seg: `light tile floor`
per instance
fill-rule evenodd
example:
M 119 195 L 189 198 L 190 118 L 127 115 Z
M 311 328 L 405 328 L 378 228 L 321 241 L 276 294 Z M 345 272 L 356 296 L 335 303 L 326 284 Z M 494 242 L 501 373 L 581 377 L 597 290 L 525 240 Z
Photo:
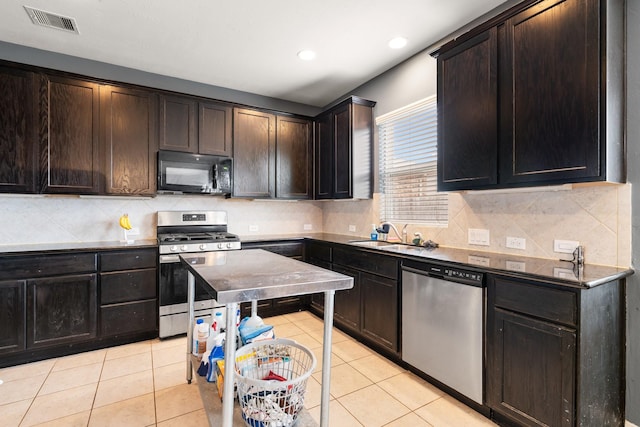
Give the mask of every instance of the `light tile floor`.
M 58 426 L 62 427 L 89 426 L 137 426 L 178 427 L 207 426 L 207 421 L 196 384 L 188 385 L 185 380 L 185 337 L 175 339 L 147 341 L 12 367 L 0 370 L 0 425 L 4 427 L 17 426 Z M 330 420 L 330 427 L 382 426 L 393 427 L 495 426 L 491 421 L 336 329 L 333 333 Z M 314 419 L 319 420 L 323 329 L 322 321 L 307 311 L 268 318 L 267 323 L 274 325 L 277 336 L 291 338 L 313 350 L 318 360 L 317 368 L 308 381 L 305 405 Z

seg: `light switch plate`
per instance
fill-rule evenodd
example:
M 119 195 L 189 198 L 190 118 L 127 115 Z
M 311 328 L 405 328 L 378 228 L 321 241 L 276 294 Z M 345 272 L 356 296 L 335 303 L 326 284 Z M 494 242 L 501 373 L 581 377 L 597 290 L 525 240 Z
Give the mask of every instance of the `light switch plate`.
M 255 232 L 259 230 L 259 229 L 258 225 L 249 225 L 249 231 L 251 232 Z
M 554 252 L 559 253 L 567 253 L 572 254 L 580 243 L 579 241 L 561 240 L 554 240 Z
M 468 243 L 474 245 L 490 246 L 490 234 L 489 230 L 485 229 L 468 229 Z
M 354 225 L 349 225 L 348 227 L 348 231 L 351 232 L 356 232 L 356 226 Z
M 312 224 L 304 224 L 303 227 L 304 230 L 307 231 L 312 230 Z

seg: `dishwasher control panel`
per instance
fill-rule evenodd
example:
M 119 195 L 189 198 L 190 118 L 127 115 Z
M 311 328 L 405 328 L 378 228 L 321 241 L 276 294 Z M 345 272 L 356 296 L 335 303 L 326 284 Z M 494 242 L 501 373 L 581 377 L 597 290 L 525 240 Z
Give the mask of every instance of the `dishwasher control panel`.
M 403 263 L 403 269 L 407 270 L 411 270 L 419 274 L 465 284 L 480 287 L 484 287 L 484 274 L 481 272 L 473 271 L 460 268 L 448 267 L 427 263 L 407 261 Z
M 445 268 L 444 270 L 445 276 L 453 278 L 457 278 L 469 280 L 481 283 L 482 281 L 483 274 L 481 273 L 470 272 L 456 269 Z

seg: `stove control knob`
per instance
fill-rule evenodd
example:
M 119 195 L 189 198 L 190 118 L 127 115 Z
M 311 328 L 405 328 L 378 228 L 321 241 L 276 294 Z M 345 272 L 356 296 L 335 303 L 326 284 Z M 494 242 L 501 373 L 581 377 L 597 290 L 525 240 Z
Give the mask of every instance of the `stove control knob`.
M 178 250 L 177 246 L 173 245 L 169 247 L 170 251 L 174 252 Z
M 207 249 L 207 245 L 206 244 L 202 244 L 199 246 L 200 250 L 205 250 Z
M 229 242 L 229 243 L 226 244 L 226 247 L 230 249 L 232 248 L 233 244 Z
M 223 249 L 223 247 L 224 247 L 222 243 L 218 243 L 217 246 L 218 249 Z
M 187 246 L 188 245 L 182 245 L 181 248 L 182 251 L 186 251 L 188 249 Z

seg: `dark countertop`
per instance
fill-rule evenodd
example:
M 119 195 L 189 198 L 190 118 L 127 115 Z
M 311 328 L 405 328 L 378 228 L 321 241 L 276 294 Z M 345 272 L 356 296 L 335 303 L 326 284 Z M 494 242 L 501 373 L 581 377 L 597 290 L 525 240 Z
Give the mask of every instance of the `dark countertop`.
M 239 251 L 229 251 L 207 252 L 200 254 L 181 255 L 182 261 L 196 277 L 210 286 L 212 295 L 220 304 L 235 303 L 306 294 L 335 290 L 349 289 L 353 287 L 353 278 L 348 276 L 260 249 L 251 249 Z
M 570 262 L 551 259 L 536 258 L 505 254 L 441 247 L 432 250 L 409 245 L 391 245 L 386 247 L 369 248 L 358 246 L 352 242 L 356 240 L 368 240 L 364 238 L 360 239 L 358 237 L 329 234 L 319 234 L 307 238 L 320 241 L 343 244 L 361 249 L 399 256 L 403 258 L 424 261 L 438 261 L 454 266 L 478 269 L 487 272 L 502 274 L 527 280 L 535 279 L 545 282 L 566 286 L 581 288 L 590 288 L 605 283 L 632 275 L 635 271 L 631 268 L 615 267 L 590 264 L 585 264 L 579 268 Z M 571 254 L 565 254 L 567 259 L 571 258 Z
M 460 267 L 473 268 L 492 273 L 504 274 L 525 279 L 534 279 L 555 284 L 580 288 L 589 288 L 604 283 L 626 277 L 634 273 L 632 268 L 604 266 L 587 263 L 580 268 L 574 268 L 574 264 L 558 260 L 527 257 L 515 255 L 442 247 L 432 250 L 407 245 L 399 246 L 372 248 L 358 246 L 352 241 L 367 241 L 368 237 L 363 237 L 325 233 L 308 233 L 304 234 L 281 234 L 240 236 L 242 243 L 261 242 L 296 241 L 302 242 L 306 239 L 343 245 L 398 257 L 402 259 L 410 259 L 422 261 L 437 261 Z M 158 246 L 155 238 L 145 240 L 136 240 L 132 245 L 117 241 L 103 242 L 52 243 L 24 245 L 0 245 L 0 254 L 12 255 L 45 253 L 57 251 L 93 251 L 153 247 Z M 572 258 L 570 254 L 565 254 L 566 259 Z M 585 257 L 589 261 L 588 249 Z
M 146 239 L 144 240 L 136 240 L 132 243 L 128 243 L 117 241 L 81 242 L 49 243 L 29 244 L 5 245 L 0 245 L 0 255 L 33 255 L 39 253 L 46 253 L 58 251 L 91 251 L 110 250 L 140 248 L 150 248 L 157 247 L 157 239 Z

